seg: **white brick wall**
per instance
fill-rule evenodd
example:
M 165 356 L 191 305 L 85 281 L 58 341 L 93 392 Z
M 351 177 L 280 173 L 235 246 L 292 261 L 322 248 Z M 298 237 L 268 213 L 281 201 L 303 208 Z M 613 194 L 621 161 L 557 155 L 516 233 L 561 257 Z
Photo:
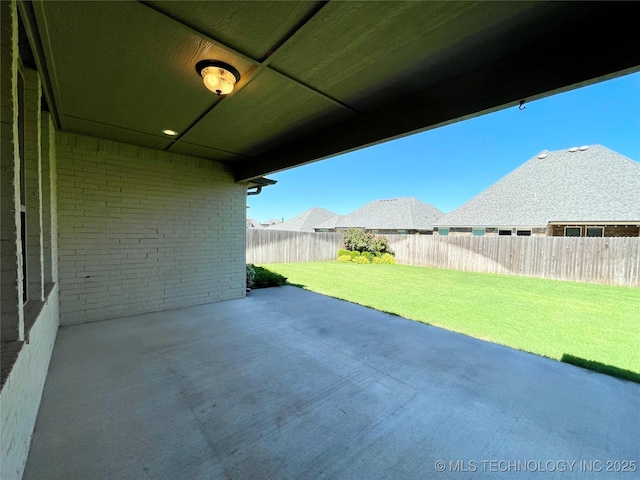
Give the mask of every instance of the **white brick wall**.
M 232 177 L 220 163 L 71 134 L 57 133 L 58 226 L 61 324 L 72 324 L 237 298 L 245 296 L 245 231 L 246 187 L 235 184 Z
M 0 330 L 2 342 L 22 340 L 24 336 L 23 324 L 22 283 L 21 245 L 19 240 L 20 228 L 20 159 L 18 151 L 18 64 L 19 60 L 18 49 L 18 19 L 16 2 L 1 1 L 0 8 L 2 22 L 0 22 L 0 123 L 1 127 L 0 150 L 0 213 L 1 217 L 0 230 L 0 309 L 2 320 Z
M 55 285 L 38 319 L 31 330 L 28 344 L 24 344 L 0 395 L 0 453 L 1 457 L 0 476 L 3 480 L 19 480 L 22 476 L 41 399 L 45 381 L 58 327 L 58 286 Z
M 55 166 L 55 155 L 48 155 L 41 164 L 40 135 L 45 132 L 51 142 L 55 137 L 50 119 L 45 115 L 47 126 L 42 130 L 40 104 L 40 82 L 36 71 L 24 70 L 25 83 L 24 110 L 25 150 L 19 153 L 18 142 L 18 18 L 16 1 L 1 1 L 0 6 L 1 28 L 0 37 L 0 117 L 1 121 L 0 164 L 2 172 L 0 201 L 2 208 L 0 231 L 1 244 L 0 301 L 2 316 L 1 369 L 3 382 L 0 393 L 0 478 L 7 480 L 20 479 L 25 465 L 50 359 L 59 323 L 59 287 L 49 283 L 50 292 L 43 303 L 42 274 L 46 269 L 52 282 L 57 280 L 57 240 L 50 237 L 45 250 L 42 234 L 44 223 L 51 225 L 50 231 L 56 235 Z M 27 186 L 25 190 L 28 207 L 27 218 L 30 233 L 27 265 L 32 283 L 31 296 L 25 309 L 22 302 L 22 253 L 20 219 L 20 155 L 27 160 L 26 176 Z M 44 185 L 41 173 L 43 168 L 50 172 Z M 45 199 L 40 193 L 47 187 L 49 194 Z M 45 266 L 45 257 L 50 260 Z

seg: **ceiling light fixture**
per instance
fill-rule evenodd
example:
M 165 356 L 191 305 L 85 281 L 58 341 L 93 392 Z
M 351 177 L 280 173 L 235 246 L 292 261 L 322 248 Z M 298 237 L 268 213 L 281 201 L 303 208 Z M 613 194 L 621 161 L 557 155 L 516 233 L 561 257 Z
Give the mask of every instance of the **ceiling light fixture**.
M 239 72 L 233 67 L 223 62 L 212 60 L 202 60 L 196 64 L 196 71 L 202 76 L 205 87 L 219 96 L 229 94 L 233 89 L 235 84 L 240 78 Z
M 168 136 L 177 136 L 178 134 L 179 133 L 175 131 L 170 129 L 165 129 L 161 132 Z

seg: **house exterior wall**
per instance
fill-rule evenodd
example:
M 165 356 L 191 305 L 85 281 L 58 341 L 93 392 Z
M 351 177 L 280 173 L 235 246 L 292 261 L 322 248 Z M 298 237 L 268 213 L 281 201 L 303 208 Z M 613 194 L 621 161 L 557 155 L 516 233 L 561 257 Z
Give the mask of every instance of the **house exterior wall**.
M 1 183 L 0 194 L 1 274 L 0 304 L 1 310 L 1 342 L 18 341 L 23 337 L 22 277 L 20 222 L 20 161 L 18 149 L 18 102 L 17 98 L 18 66 L 18 22 L 16 2 L 11 2 L 0 2 L 1 15 L 0 34 L 1 65 L 0 72 L 0 114 L 1 132 L 0 151 Z
M 238 298 L 245 295 L 246 187 L 236 184 L 232 176 L 220 163 L 73 134 L 58 133 L 57 148 L 60 303 L 61 324 L 74 324 Z
M 637 225 L 604 225 L 604 237 L 640 237 L 640 227 Z M 565 227 L 581 227 L 581 236 L 586 236 L 586 231 L 587 225 L 577 225 L 568 223 L 566 224 L 553 224 L 549 226 L 550 236 L 565 236 Z M 603 226 L 602 224 L 594 223 L 593 226 Z
M 404 229 L 405 230 L 381 229 L 373 229 L 372 232 L 377 235 L 386 235 L 384 234 L 393 235 L 418 234 L 427 235 L 432 235 L 434 231 L 430 230 Z
M 41 111 L 41 91 L 40 80 L 36 71 L 23 68 L 24 90 L 24 149 L 20 152 L 18 112 L 18 91 L 19 45 L 17 5 L 15 1 L 0 1 L 1 32 L 0 45 L 1 60 L 0 77 L 0 120 L 2 131 L 0 146 L 2 219 L 0 225 L 1 245 L 0 300 L 2 314 L 1 345 L 2 384 L 0 394 L 0 478 L 8 480 L 20 480 L 24 469 L 59 323 L 59 301 L 57 280 L 56 205 L 55 151 L 49 147 L 55 135 L 52 122 L 47 112 Z M 21 197 L 25 193 L 27 231 L 26 269 L 29 286 L 29 295 L 23 305 L 23 268 L 21 214 Z M 25 160 L 23 173 L 21 158 Z
M 373 232 L 376 235 L 399 235 L 412 234 L 433 235 L 435 231 L 431 230 L 403 229 L 377 229 L 363 228 L 364 230 Z M 349 229 L 346 227 L 340 227 L 338 228 L 314 228 L 315 233 L 344 233 Z M 359 226 L 354 228 L 360 228 Z
M 548 228 L 536 227 L 533 228 L 529 227 L 491 227 L 485 228 L 485 236 L 498 236 L 500 231 L 511 231 L 511 235 L 517 235 L 517 231 L 522 230 L 531 231 L 531 236 L 564 236 L 566 226 L 572 227 L 579 226 L 582 231 L 581 236 L 586 236 L 586 225 L 577 225 L 573 223 L 551 224 Z M 640 227 L 637 225 L 606 225 L 595 223 L 587 226 L 604 226 L 604 237 L 636 237 L 640 236 Z M 474 230 L 470 227 L 449 227 L 448 236 L 471 236 Z M 434 234 L 439 235 L 438 230 Z M 437 227 L 441 229 L 446 227 Z
M 481 236 L 500 236 L 502 232 L 510 232 L 510 235 L 517 236 L 519 231 L 526 232 L 530 232 L 530 236 L 546 236 L 546 228 L 540 227 L 437 227 L 437 229 L 434 233 L 434 235 L 441 235 L 442 229 L 448 229 L 448 236 L 473 236 L 473 232 L 475 229 L 480 230 L 484 230 L 484 234 Z
M 0 476 L 3 480 L 19 480 L 22 476 L 28 453 L 52 352 L 57 334 L 59 314 L 58 309 L 58 286 L 56 285 L 49 294 L 41 312 L 30 331 L 29 342 L 22 345 L 17 358 L 0 394 L 0 420 L 1 428 L 0 453 L 1 457 Z

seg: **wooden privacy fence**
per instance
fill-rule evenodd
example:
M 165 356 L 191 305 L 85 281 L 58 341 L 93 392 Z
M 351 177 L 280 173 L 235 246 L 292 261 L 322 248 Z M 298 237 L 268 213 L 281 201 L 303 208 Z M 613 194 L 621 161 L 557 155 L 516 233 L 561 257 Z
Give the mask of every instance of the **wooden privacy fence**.
M 636 287 L 640 287 L 640 237 L 605 237 L 599 238 L 577 237 L 527 237 L 509 236 L 497 237 L 400 235 L 385 235 L 396 255 L 396 262 L 403 264 L 435 267 L 478 272 L 509 274 L 570 281 Z
M 296 232 L 264 229 L 247 229 L 246 259 L 247 263 L 261 264 L 266 263 L 286 263 L 319 261 L 336 260 L 337 250 L 344 247 L 342 234 L 330 233 Z
M 640 237 L 610 237 L 598 238 L 576 237 L 526 237 L 510 236 L 496 237 L 404 235 L 385 235 L 396 255 L 396 261 L 401 264 L 424 266 L 479 272 L 508 274 L 580 282 L 640 287 Z M 247 263 L 284 263 L 335 260 L 338 249 L 343 248 L 342 234 L 328 233 L 291 232 L 274 230 L 247 229 Z

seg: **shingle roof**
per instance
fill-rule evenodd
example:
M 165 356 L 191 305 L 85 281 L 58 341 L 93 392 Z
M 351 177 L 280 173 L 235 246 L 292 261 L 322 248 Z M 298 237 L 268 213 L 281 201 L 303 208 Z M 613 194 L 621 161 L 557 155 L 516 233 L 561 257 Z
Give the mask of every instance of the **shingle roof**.
M 640 164 L 600 145 L 551 152 L 546 150 L 537 155 L 498 181 L 457 209 L 439 219 L 436 226 L 531 226 L 545 226 L 551 221 L 599 222 L 640 221 Z
M 314 232 L 314 228 L 319 224 L 337 216 L 335 213 L 323 208 L 314 207 L 284 222 L 270 226 L 268 229 L 273 230 L 297 231 L 308 232 Z
M 248 216 L 246 218 L 246 224 L 247 228 L 253 228 L 262 229 L 263 227 L 261 224 L 252 218 Z
M 396 198 L 373 201 L 347 215 L 340 216 L 316 227 L 324 229 L 357 227 L 374 230 L 431 230 L 433 224 L 443 213 L 432 205 L 424 203 L 413 197 Z
M 274 225 L 283 223 L 282 220 L 276 219 L 270 219 L 266 221 L 261 223 L 261 224 L 265 229 Z

